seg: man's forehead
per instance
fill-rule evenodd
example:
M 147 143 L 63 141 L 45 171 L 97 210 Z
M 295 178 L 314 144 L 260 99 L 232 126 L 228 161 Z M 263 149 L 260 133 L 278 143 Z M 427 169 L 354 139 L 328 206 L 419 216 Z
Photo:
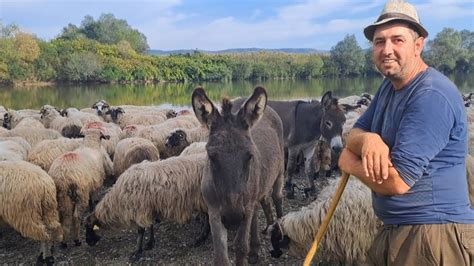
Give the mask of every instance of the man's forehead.
M 398 22 L 394 23 L 390 23 L 378 26 L 375 30 L 374 35 L 374 39 L 378 37 L 382 37 L 401 36 L 407 36 L 409 35 L 411 30 L 408 24 L 401 22 Z

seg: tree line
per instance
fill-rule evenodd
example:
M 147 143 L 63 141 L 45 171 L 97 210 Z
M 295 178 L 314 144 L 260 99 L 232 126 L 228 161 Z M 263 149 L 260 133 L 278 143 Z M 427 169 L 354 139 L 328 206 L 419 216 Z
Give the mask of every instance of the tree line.
M 0 83 L 8 83 L 20 81 L 39 82 L 43 81 L 76 82 L 162 82 L 246 80 L 287 79 L 307 79 L 325 77 L 369 76 L 378 74 L 372 60 L 370 49 L 362 49 L 358 44 L 354 35 L 348 35 L 327 53 L 319 54 L 292 54 L 276 52 L 266 52 L 210 55 L 197 51 L 192 53 L 164 56 L 146 55 L 149 48 L 145 35 L 130 27 L 125 20 L 115 18 L 113 14 L 103 14 L 96 20 L 90 16 L 86 16 L 79 27 L 69 23 L 56 38 L 49 41 L 38 39 L 35 35 L 23 32 L 14 24 L 4 25 L 0 23 Z M 467 30 L 458 31 L 450 28 L 445 28 L 429 41 L 422 55 L 427 63 L 445 73 L 471 73 L 474 69 L 474 32 Z

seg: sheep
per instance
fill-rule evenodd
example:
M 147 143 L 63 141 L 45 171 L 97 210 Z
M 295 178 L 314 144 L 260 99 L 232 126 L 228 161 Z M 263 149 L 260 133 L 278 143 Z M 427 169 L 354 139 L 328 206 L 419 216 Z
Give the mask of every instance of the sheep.
M 59 132 L 62 136 L 70 138 L 75 138 L 80 136 L 80 131 L 83 125 L 83 124 L 80 120 L 76 118 L 72 118 L 64 117 L 53 107 L 48 105 L 44 105 L 40 110 L 41 116 L 41 120 L 43 124 L 46 128 L 50 128 L 55 130 Z
M 165 142 L 165 146 L 170 149 L 174 147 L 182 150 L 187 147 L 192 143 L 196 142 L 207 141 L 209 136 L 209 128 L 201 126 L 196 128 L 188 129 L 177 129 L 173 132 L 167 137 Z
M 22 146 L 22 149 L 26 151 L 26 154 L 30 154 L 29 153 L 31 149 L 31 146 L 24 138 L 20 137 L 0 137 L 0 141 L 13 141 Z
M 15 128 L 13 129 L 8 131 L 0 134 L 0 137 L 21 137 L 23 138 L 33 147 L 38 143 L 43 140 L 52 139 L 56 139 L 62 137 L 62 135 L 58 132 L 54 130 L 50 129 L 36 129 L 32 130 L 28 128 L 21 128 L 17 129 Z
M 205 145 L 206 147 L 207 142 L 196 142 L 191 144 L 183 150 L 179 156 L 185 156 L 193 154 L 206 152 Z
M 108 228 L 138 226 L 139 231 L 137 246 L 129 260 L 136 261 L 141 257 L 143 250 L 142 246 L 144 229 L 150 227 L 150 237 L 145 249 L 152 248 L 154 240 L 152 227 L 155 221 L 169 220 L 179 223 L 184 223 L 190 220 L 196 212 L 208 212 L 201 193 L 201 182 L 207 158 L 205 152 L 188 156 L 181 156 L 153 162 L 145 161 L 131 167 L 122 174 L 114 185 L 97 205 L 92 214 L 86 218 L 86 242 L 91 246 L 95 245 L 100 238 L 93 228 L 97 226 Z
M 132 124 L 141 125 L 154 125 L 162 123 L 168 119 L 176 116 L 176 112 L 169 109 L 165 109 L 157 111 L 144 111 L 127 113 L 123 108 L 119 107 L 113 107 L 108 110 L 105 114 L 104 120 L 108 122 L 113 122 L 119 125 L 122 129 L 127 126 Z
M 348 182 L 337 208 L 328 227 L 327 231 L 319 246 L 317 261 L 350 264 L 364 263 L 367 259 L 367 253 L 377 233 L 383 224 L 374 214 L 371 202 L 371 190 L 355 178 L 351 178 Z M 289 245 L 289 253 L 295 256 L 305 256 L 327 212 L 339 182 L 340 178 L 329 180 L 329 184 L 322 190 L 319 196 L 314 202 L 298 211 L 288 213 L 271 226 L 271 240 L 273 248 L 272 257 L 278 257 L 283 253 L 280 249 L 281 245 Z
M 63 236 L 60 224 L 56 198 L 56 189 L 53 181 L 49 175 L 39 167 L 24 161 L 2 161 L 0 165 L 0 219 L 7 223 L 24 237 L 39 241 L 41 241 L 41 254 L 38 256 L 37 263 L 46 263 L 51 266 L 54 262 L 54 258 L 50 246 L 50 241 L 62 241 Z
M 32 163 L 39 166 L 46 171 L 49 171 L 50 167 L 54 160 L 63 154 L 69 151 L 73 151 L 81 145 L 83 141 L 82 139 L 71 139 L 62 137 L 57 139 L 51 140 L 44 140 L 40 142 L 33 147 L 30 151 L 28 155 L 27 160 Z
M 62 115 L 67 117 L 72 118 L 78 119 L 84 124 L 91 122 L 101 122 L 105 121 L 101 117 L 94 114 L 81 111 L 80 111 L 76 108 L 68 108 L 64 110 L 63 109 Z
M 105 131 L 104 133 L 109 136 L 109 138 L 102 141 L 101 144 L 106 150 L 112 160 L 114 158 L 114 154 L 117 143 L 119 142 L 122 131 L 118 126 L 112 123 L 102 122 L 89 122 L 83 127 L 94 128 L 98 128 Z
M 109 110 L 110 106 L 106 101 L 101 99 L 101 100 L 96 101 L 89 109 L 89 110 L 92 109 L 97 116 L 101 116 Z M 81 111 L 83 111 L 82 108 Z
M 147 126 L 141 125 L 128 125 L 122 129 L 122 133 L 120 134 L 119 139 L 123 139 L 131 137 L 136 137 L 139 131 L 146 127 Z
M 113 167 L 112 162 L 109 157 L 104 148 L 100 146 L 100 141 L 104 136 L 102 130 L 94 128 L 86 128 L 82 131 L 85 136 L 83 143 L 80 147 L 71 152 L 67 152 L 54 160 L 48 172 L 48 173 L 54 181 L 57 191 L 58 206 L 61 217 L 60 221 L 63 229 L 64 237 L 61 247 L 67 247 L 66 241 L 72 238 L 76 246 L 82 245 L 79 239 L 81 216 L 86 206 L 92 207 L 91 203 L 97 198 L 97 194 L 103 183 L 105 177 L 113 175 Z
M 22 146 L 13 140 L 7 140 L 3 141 L 0 141 L 0 161 L 7 161 L 24 160 L 27 158 L 28 150 L 27 150 Z
M 179 153 L 183 150 L 179 148 L 167 148 L 165 144 L 167 136 L 173 131 L 177 128 L 183 128 L 188 129 L 197 127 L 201 126 L 199 122 L 195 116 L 187 115 L 179 116 L 175 118 L 169 119 L 164 122 L 160 124 L 151 126 L 147 126 L 143 128 L 137 133 L 137 137 L 140 137 L 151 140 L 158 149 L 160 153 L 160 158 L 164 159 L 173 156 L 179 155 Z
M 142 162 L 143 160 L 154 161 L 159 160 L 159 154 L 158 149 L 154 146 L 152 142 L 146 139 L 140 138 L 128 138 L 122 140 L 118 142 L 115 149 L 113 165 L 114 167 L 114 172 L 117 177 L 121 175 L 124 171 L 134 164 Z
M 13 111 L 15 110 L 10 110 L 5 113 L 3 117 L 3 127 L 10 129 L 11 129 L 15 128 L 20 121 L 27 117 L 35 119 L 40 120 L 40 115 L 38 111 L 36 110 L 26 109 L 22 109 L 24 110 Z
M 35 129 L 36 128 L 45 128 L 43 124 L 41 122 L 34 118 L 30 117 L 25 117 L 27 118 L 24 118 L 20 121 L 18 123 L 15 127 L 16 129 L 23 128 Z
M 4 133 L 9 131 L 7 128 L 1 127 L 0 128 L 0 135 Z

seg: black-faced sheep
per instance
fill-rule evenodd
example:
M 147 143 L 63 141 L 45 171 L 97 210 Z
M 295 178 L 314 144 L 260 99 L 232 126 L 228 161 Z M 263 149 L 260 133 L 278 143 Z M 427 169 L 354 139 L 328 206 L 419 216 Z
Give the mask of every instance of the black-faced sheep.
M 56 199 L 56 189 L 53 181 L 49 175 L 39 167 L 24 161 L 5 161 L 0 163 L 0 219 L 7 223 L 24 237 L 36 240 L 41 241 L 41 253 L 36 263 L 46 263 L 51 266 L 54 261 L 50 244 L 51 241 L 62 241 L 63 235 L 59 220 L 58 207 Z
M 355 178 L 350 178 L 333 216 L 326 233 L 319 246 L 319 250 L 315 261 L 334 263 L 356 264 L 366 262 L 366 255 L 376 234 L 383 224 L 374 214 L 371 202 L 371 190 Z M 289 244 L 289 253 L 295 256 L 305 256 L 329 208 L 340 179 L 330 179 L 328 185 L 321 192 L 316 200 L 309 205 L 304 207 L 300 211 L 290 212 L 277 221 L 272 227 L 271 236 L 273 248 L 272 256 L 279 257 L 282 252 L 280 248 Z
M 161 161 L 150 162 L 146 161 L 135 165 L 126 170 L 117 180 L 115 184 L 97 205 L 94 211 L 86 220 L 86 240 L 89 245 L 95 245 L 100 238 L 93 229 L 95 226 L 106 227 L 124 227 L 137 226 L 139 230 L 138 240 L 136 249 L 130 258 L 131 261 L 136 261 L 141 257 L 143 250 L 142 245 L 145 228 L 151 228 L 156 221 L 168 220 L 180 223 L 188 222 L 196 212 L 208 212 L 201 194 L 201 182 L 207 155 L 203 153 L 194 155 L 174 157 Z M 152 248 L 154 240 L 152 233 L 145 248 Z
M 145 160 L 152 161 L 156 161 L 160 158 L 158 149 L 154 146 L 152 142 L 146 139 L 140 138 L 127 138 L 118 142 L 118 143 L 115 149 L 113 165 L 114 165 L 114 170 L 115 176 L 119 176 L 127 169 L 134 164 L 140 163 Z
M 102 186 L 105 178 L 113 175 L 113 164 L 105 150 L 100 144 L 101 139 L 105 137 L 100 129 L 91 128 L 83 130 L 85 137 L 82 145 L 73 151 L 65 153 L 53 161 L 48 173 L 52 178 L 56 186 L 59 211 L 61 215 L 61 223 L 64 234 L 64 240 L 62 247 L 67 246 L 66 241 L 72 238 L 77 246 L 81 244 L 79 237 L 81 215 L 88 205 L 92 207 L 91 202 L 97 199 L 97 193 Z
M 56 108 L 48 105 L 44 105 L 40 110 L 41 116 L 41 120 L 43 124 L 46 128 L 50 128 L 55 130 L 59 132 L 63 136 L 69 138 L 76 138 L 80 136 L 80 131 L 83 125 L 83 124 L 79 119 L 64 117 L 58 112 Z
M 171 133 L 166 139 L 165 146 L 169 149 L 183 150 L 191 144 L 195 142 L 200 142 L 207 141 L 209 136 L 209 128 L 201 126 L 202 127 L 198 127 L 189 129 L 178 129 Z

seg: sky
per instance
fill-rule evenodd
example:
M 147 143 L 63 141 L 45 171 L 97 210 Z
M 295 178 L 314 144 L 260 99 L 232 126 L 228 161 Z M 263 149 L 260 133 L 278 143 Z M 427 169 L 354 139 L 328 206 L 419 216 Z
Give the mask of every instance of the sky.
M 376 20 L 386 1 L 382 0 L 217 0 L 42 0 L 0 0 L 0 21 L 4 26 L 14 22 L 24 31 L 32 33 L 44 40 L 49 40 L 58 36 L 63 28 L 70 23 L 79 26 L 86 15 L 91 15 L 96 21 L 102 13 L 112 13 L 116 18 L 126 20 L 130 26 L 144 34 L 151 49 L 167 50 L 188 49 L 211 50 L 221 50 L 235 48 L 311 48 L 321 50 L 329 50 L 349 34 L 354 34 L 361 48 L 367 48 L 369 45 L 362 33 L 363 28 Z M 466 29 L 474 32 L 474 0 L 411 0 L 417 9 L 421 22 L 429 32 L 428 39 L 432 39 L 445 27 L 461 30 Z

